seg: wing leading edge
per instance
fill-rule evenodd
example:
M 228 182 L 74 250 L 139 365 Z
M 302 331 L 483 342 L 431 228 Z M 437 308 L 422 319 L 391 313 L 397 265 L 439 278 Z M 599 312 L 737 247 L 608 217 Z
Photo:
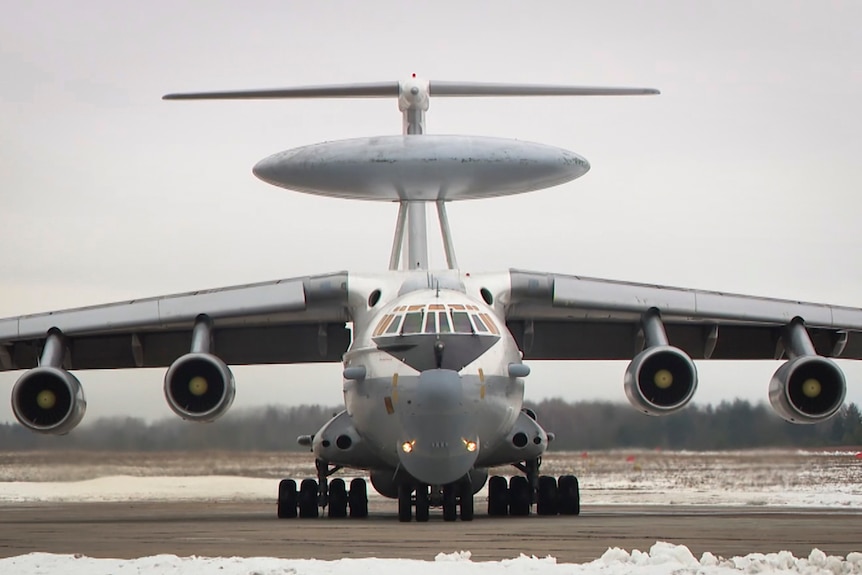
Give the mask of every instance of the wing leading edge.
M 526 359 L 630 359 L 643 347 L 642 318 L 649 309 L 658 310 L 671 344 L 680 348 L 693 358 L 730 359 L 780 359 L 784 354 L 782 333 L 797 317 L 803 321 L 818 355 L 862 360 L 862 309 L 803 302 L 546 273 L 510 270 L 511 290 L 506 320 Z
M 63 366 L 68 369 L 127 368 L 136 367 L 165 367 L 190 350 L 194 323 L 202 313 L 213 321 L 213 349 L 228 364 L 306 363 L 339 361 L 349 345 L 347 294 L 348 275 L 346 271 L 323 275 L 309 276 L 143 299 L 89 307 L 0 319 L 0 371 L 32 368 L 37 365 L 49 330 L 58 329 L 64 336 L 66 351 Z

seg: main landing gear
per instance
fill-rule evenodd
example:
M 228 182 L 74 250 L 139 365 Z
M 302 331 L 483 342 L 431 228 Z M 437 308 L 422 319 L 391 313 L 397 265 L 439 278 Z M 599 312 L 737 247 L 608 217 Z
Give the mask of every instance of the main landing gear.
M 501 476 L 491 476 L 488 483 L 488 515 L 493 516 L 528 516 L 531 512 L 532 504 L 536 503 L 536 511 L 538 515 L 548 516 L 553 515 L 580 515 L 579 483 L 574 475 L 565 475 L 557 479 L 551 476 L 540 475 L 541 458 L 536 458 L 514 466 L 524 472 L 524 476 L 514 476 L 507 482 L 506 478 Z
M 368 514 L 368 501 L 366 480 L 359 478 L 352 479 L 348 488 L 343 479 L 337 478 L 329 482 L 328 477 L 342 468 L 337 466 L 331 468 L 325 461 L 316 460 L 318 480 L 309 478 L 302 480 L 298 491 L 296 481 L 292 479 L 283 479 L 279 484 L 277 506 L 277 515 L 279 519 L 294 518 L 318 518 L 320 508 L 326 508 L 329 518 L 365 518 Z
M 474 505 L 473 488 L 471 482 L 466 478 L 461 481 L 441 486 L 430 486 L 426 484 L 415 485 L 407 482 L 400 483 L 398 490 L 398 516 L 400 522 L 411 522 L 414 508 L 417 522 L 427 522 L 430 517 L 430 506 L 442 507 L 444 521 L 455 521 L 460 515 L 461 521 L 472 521 L 474 516 Z

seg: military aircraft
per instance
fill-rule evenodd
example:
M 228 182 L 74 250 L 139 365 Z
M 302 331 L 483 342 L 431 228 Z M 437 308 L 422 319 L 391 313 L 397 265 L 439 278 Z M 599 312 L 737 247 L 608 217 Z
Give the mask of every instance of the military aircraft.
M 555 147 L 507 139 L 425 133 L 425 116 L 431 97 L 633 95 L 658 94 L 652 89 L 425 81 L 415 76 L 396 82 L 166 95 L 167 100 L 207 99 L 395 97 L 403 117 L 403 134 L 321 143 L 278 153 L 259 162 L 252 171 L 269 184 L 312 194 L 400 204 L 388 270 L 377 273 L 337 272 L 0 319 L 0 370 L 26 370 L 12 388 L 12 408 L 18 421 L 33 432 L 67 434 L 82 420 L 86 407 L 82 385 L 69 370 L 168 367 L 163 388 L 170 408 L 183 419 L 209 423 L 225 413 L 234 400 L 235 382 L 228 365 L 327 362 L 343 362 L 344 409 L 314 433 L 297 439 L 314 453 L 318 477 L 279 482 L 277 517 L 318 517 L 322 508 L 331 517 L 364 517 L 369 512 L 365 479 L 329 478 L 343 467 L 365 470 L 378 493 L 397 500 L 400 521 L 428 521 L 431 507 L 441 507 L 444 520 L 472 520 L 475 494 L 488 483 L 488 513 L 496 516 L 538 514 L 578 514 L 580 509 L 579 484 L 572 474 L 556 478 L 541 474 L 541 458 L 553 437 L 523 405 L 524 383 L 531 370 L 524 361 L 549 360 L 628 359 L 622 385 L 633 407 L 649 415 L 668 415 L 687 405 L 697 389 L 697 369 L 692 359 L 786 359 L 769 382 L 768 397 L 778 415 L 794 423 L 820 422 L 837 413 L 846 396 L 845 376 L 830 357 L 862 359 L 862 309 L 521 270 L 474 274 L 460 272 L 448 224 L 446 203 L 526 192 L 564 183 L 584 175 L 591 168 L 584 157 Z M 432 204 L 437 210 L 447 269 L 429 269 L 426 208 Z M 488 478 L 488 468 L 512 464 L 519 473 Z

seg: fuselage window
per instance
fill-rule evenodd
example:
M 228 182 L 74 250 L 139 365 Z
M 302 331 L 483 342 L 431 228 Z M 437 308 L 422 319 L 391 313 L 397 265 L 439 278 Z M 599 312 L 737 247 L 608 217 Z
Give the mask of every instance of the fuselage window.
M 478 315 L 474 314 L 473 314 L 472 318 L 478 332 L 486 332 L 489 330 L 488 329 Z
M 451 329 L 448 314 L 444 311 L 438 312 L 439 320 L 439 333 L 450 333 Z
M 436 333 L 436 313 L 427 313 L 425 317 L 425 324 L 424 333 Z
M 399 328 L 401 321 L 402 316 L 396 316 L 393 320 L 389 325 L 385 332 L 387 334 L 393 334 L 398 333 Z
M 458 333 L 473 333 L 473 329 L 469 319 L 469 315 L 465 312 L 453 312 L 452 316 L 454 331 Z
M 401 331 L 402 334 L 409 334 L 420 333 L 422 329 L 423 321 L 422 323 L 423 314 L 418 312 L 410 312 L 405 315 L 405 319 Z

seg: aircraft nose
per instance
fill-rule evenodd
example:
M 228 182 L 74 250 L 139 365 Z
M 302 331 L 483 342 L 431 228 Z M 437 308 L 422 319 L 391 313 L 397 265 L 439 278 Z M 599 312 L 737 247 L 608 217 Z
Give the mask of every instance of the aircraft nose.
M 474 465 L 479 453 L 479 440 L 471 417 L 465 408 L 465 399 L 460 375 L 453 370 L 433 369 L 420 373 L 415 399 L 408 410 L 401 412 L 403 435 L 397 447 L 398 454 L 402 467 L 416 479 L 426 484 L 441 485 L 460 480 Z

